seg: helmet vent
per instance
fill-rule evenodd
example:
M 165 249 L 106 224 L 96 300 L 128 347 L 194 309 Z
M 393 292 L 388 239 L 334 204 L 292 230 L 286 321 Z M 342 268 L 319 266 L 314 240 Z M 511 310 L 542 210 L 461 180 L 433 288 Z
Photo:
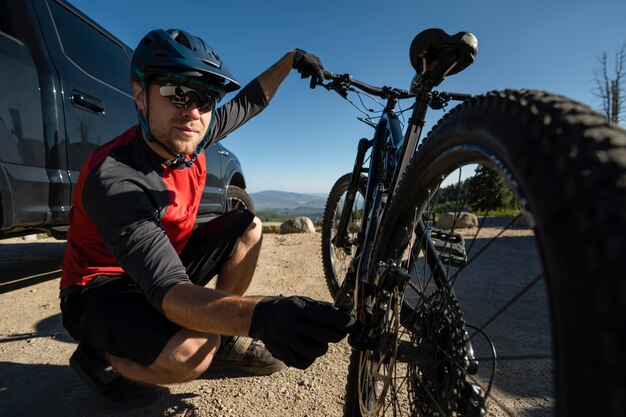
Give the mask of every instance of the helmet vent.
M 186 47 L 191 49 L 191 44 L 189 40 L 182 31 L 178 31 L 173 34 L 173 38 L 176 42 L 185 46 Z
M 208 60 L 203 59 L 202 61 L 206 64 L 216 68 L 217 68 L 221 67 L 214 62 L 212 62 Z

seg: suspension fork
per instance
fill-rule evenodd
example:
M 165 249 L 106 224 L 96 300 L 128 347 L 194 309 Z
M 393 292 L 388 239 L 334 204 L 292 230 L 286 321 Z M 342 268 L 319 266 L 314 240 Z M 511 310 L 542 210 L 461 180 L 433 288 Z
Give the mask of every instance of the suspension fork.
M 366 152 L 373 146 L 373 140 L 369 140 L 364 138 L 359 141 L 356 159 L 346 194 L 344 205 L 341 214 L 334 241 L 335 246 L 342 249 L 346 247 L 346 241 L 348 225 L 356 195 L 359 189 L 360 176 L 363 171 L 363 165 Z
M 347 226 L 360 179 L 360 174 L 364 171 L 363 164 L 366 152 L 371 148 L 371 162 L 367 170 L 368 176 L 363 213 L 357 245 L 357 250 L 335 300 L 335 306 L 346 307 L 351 310 L 359 295 L 359 287 L 368 281 L 367 274 L 373 243 L 379 220 L 379 210 L 385 189 L 382 183 L 380 153 L 386 139 L 387 126 L 388 120 L 383 116 L 376 128 L 374 138 L 370 140 L 364 139 L 360 140 L 357 156 L 351 177 L 350 188 L 347 194 L 353 194 L 351 198 L 347 195 L 335 237 L 334 243 L 336 247 L 344 248 L 346 242 Z

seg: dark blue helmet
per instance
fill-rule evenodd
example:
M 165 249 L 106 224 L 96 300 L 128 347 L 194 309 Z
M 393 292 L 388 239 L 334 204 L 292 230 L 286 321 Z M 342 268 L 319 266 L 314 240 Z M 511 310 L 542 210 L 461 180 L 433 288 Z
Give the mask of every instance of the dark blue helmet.
M 219 56 L 211 46 L 201 38 L 192 35 L 185 31 L 174 29 L 164 30 L 158 29 L 150 32 L 140 41 L 134 52 L 131 63 L 131 78 L 147 80 L 156 76 L 179 76 L 199 81 L 214 90 L 221 97 L 227 93 L 238 89 L 240 86 Z

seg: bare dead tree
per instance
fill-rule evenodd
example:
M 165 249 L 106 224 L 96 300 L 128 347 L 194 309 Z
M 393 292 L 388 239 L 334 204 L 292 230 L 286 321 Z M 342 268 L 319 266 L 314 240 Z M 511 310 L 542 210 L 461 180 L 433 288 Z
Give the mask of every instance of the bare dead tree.
M 626 105 L 626 89 L 623 82 L 626 75 L 626 70 L 625 66 L 626 60 L 626 42 L 615 51 L 614 70 L 613 74 L 609 74 L 609 65 L 608 55 L 605 50 L 598 60 L 600 67 L 595 70 L 595 81 L 596 85 L 592 93 L 601 101 L 601 109 L 610 123 L 618 125 L 626 119 L 623 111 Z

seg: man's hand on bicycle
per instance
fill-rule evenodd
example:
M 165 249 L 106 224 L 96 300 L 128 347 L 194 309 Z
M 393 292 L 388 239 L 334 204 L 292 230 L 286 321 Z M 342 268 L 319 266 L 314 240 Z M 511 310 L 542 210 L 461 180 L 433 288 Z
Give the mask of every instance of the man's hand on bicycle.
M 297 70 L 301 74 L 301 78 L 311 77 L 310 85 L 311 89 L 320 84 L 324 81 L 324 69 L 319 58 L 315 55 L 300 49 L 295 49 L 295 54 L 292 66 L 292 68 Z
M 282 361 L 288 366 L 305 369 L 311 365 L 317 357 L 324 355 L 328 349 L 328 344 L 338 342 L 343 339 L 354 324 L 354 319 L 350 316 L 328 303 L 314 300 L 306 297 L 295 296 L 289 297 L 264 297 L 255 308 L 249 332 L 250 336 L 261 340 L 274 357 Z

